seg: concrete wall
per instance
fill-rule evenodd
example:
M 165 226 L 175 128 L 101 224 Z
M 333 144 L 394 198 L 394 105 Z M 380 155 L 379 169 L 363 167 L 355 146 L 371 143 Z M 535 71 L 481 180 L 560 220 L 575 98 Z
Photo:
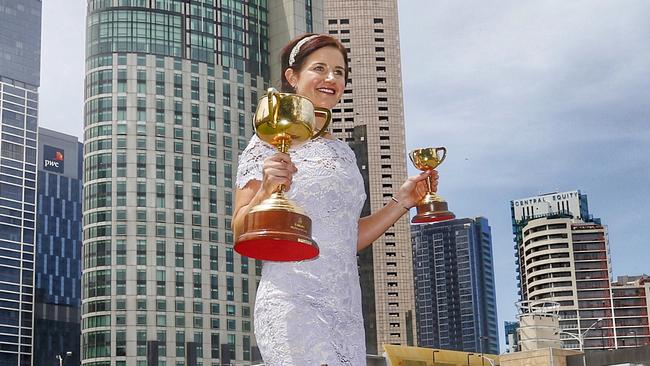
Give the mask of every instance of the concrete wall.
M 644 347 L 627 348 L 615 350 L 593 351 L 588 351 L 586 354 L 586 365 L 591 366 L 603 366 L 624 365 L 628 364 L 650 366 L 650 346 L 642 346 Z M 581 366 L 583 365 L 581 357 L 570 356 L 567 361 L 567 366 Z
M 552 348 L 547 348 L 530 351 L 518 352 L 508 354 L 504 354 L 499 357 L 501 366 L 568 366 L 567 361 L 567 356 L 573 355 L 581 360 L 581 352 L 577 351 Z

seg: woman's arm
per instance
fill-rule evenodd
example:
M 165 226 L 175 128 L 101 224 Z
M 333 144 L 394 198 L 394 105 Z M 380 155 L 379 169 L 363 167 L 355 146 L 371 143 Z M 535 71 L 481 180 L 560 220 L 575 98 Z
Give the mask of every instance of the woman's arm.
M 293 175 L 297 170 L 295 166 L 292 162 L 288 154 L 278 152 L 265 160 L 262 170 L 263 176 L 262 181 L 256 180 L 251 180 L 242 188 L 238 188 L 235 193 L 235 205 L 232 223 L 232 228 L 235 240 L 241 235 L 244 228 L 244 220 L 246 216 L 252 208 L 270 196 L 279 185 L 284 185 L 287 191 L 290 187 Z
M 357 251 L 361 251 L 370 245 L 398 220 L 422 199 L 428 190 L 426 179 L 430 174 L 432 179 L 432 187 L 435 192 L 437 190 L 438 174 L 433 170 L 409 177 L 401 187 L 396 195 L 383 207 L 374 213 L 359 220 Z

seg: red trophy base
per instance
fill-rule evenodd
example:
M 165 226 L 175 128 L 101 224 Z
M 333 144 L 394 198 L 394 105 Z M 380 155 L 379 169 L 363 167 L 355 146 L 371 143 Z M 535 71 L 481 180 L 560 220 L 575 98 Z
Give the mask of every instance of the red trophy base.
M 448 210 L 447 202 L 443 201 L 435 201 L 431 202 L 423 203 L 417 206 L 417 215 L 412 218 L 411 223 L 427 223 L 443 221 L 450 220 L 455 218 L 454 214 Z
M 317 257 L 319 253 L 318 245 L 311 237 L 311 218 L 301 213 L 282 210 L 263 210 L 249 213 L 245 218 L 244 233 L 238 239 L 234 247 L 235 251 L 244 256 L 261 260 L 283 262 L 308 260 Z

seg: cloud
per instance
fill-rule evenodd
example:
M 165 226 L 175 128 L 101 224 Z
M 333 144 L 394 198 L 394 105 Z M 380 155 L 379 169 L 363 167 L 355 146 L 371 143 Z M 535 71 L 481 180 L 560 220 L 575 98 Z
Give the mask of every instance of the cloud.
M 650 192 L 650 49 L 648 45 L 650 4 L 647 0 L 554 0 L 530 2 L 510 1 L 401 0 L 399 6 L 407 147 L 446 145 L 450 156 L 440 168 L 440 192 L 458 216 L 486 215 L 492 226 L 500 321 L 513 319 L 516 295 L 509 200 L 549 191 L 579 189 L 588 194 L 591 212 L 608 225 L 615 273 L 650 273 L 650 266 L 633 254 L 645 251 L 646 235 L 638 229 L 646 226 Z M 81 136 L 82 124 L 85 1 L 48 0 L 44 2 L 42 79 L 40 115 L 42 126 Z
M 510 200 L 556 190 L 562 191 L 579 189 L 588 194 L 591 212 L 609 227 L 615 273 L 650 271 L 650 266 L 629 253 L 628 248 L 639 248 L 647 241 L 637 229 L 645 225 L 644 213 L 650 208 L 650 102 L 650 47 L 646 46 L 650 35 L 647 18 L 650 3 L 646 1 L 558 1 L 537 2 L 498 1 L 494 2 L 441 1 L 421 2 L 401 1 L 399 10 L 407 147 L 445 145 L 450 155 L 440 169 L 440 193 L 448 200 L 450 209 L 463 216 L 485 215 L 492 225 L 500 321 L 514 318 L 512 302 L 517 300 L 509 204 Z
M 77 136 L 81 138 L 83 134 L 83 106 L 85 55 L 84 32 L 86 6 L 85 1 L 48 0 L 43 2 L 42 47 L 41 77 L 39 117 L 40 126 Z

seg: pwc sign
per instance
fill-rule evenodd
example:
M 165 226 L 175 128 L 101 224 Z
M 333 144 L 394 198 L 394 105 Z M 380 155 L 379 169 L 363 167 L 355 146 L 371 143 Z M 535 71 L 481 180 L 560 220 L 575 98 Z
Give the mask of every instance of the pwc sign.
M 46 145 L 44 145 L 43 164 L 44 170 L 59 173 L 64 173 L 64 150 Z

